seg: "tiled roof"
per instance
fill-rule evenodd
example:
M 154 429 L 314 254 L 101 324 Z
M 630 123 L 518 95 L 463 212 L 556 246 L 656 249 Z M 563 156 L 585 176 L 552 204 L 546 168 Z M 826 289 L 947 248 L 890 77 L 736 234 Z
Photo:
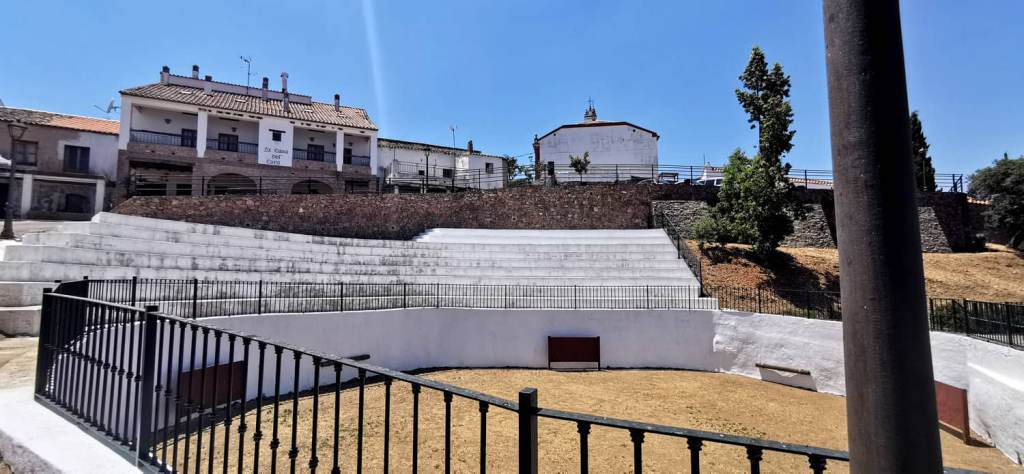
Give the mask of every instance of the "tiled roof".
M 213 90 L 208 94 L 202 89 L 185 86 L 155 83 L 120 91 L 123 95 L 176 102 L 193 105 L 313 122 L 372 130 L 378 130 L 364 109 L 342 106 L 340 112 L 336 112 L 333 104 L 314 102 L 306 104 L 292 102 L 289 107 L 289 111 L 285 112 L 282 101 Z
M 0 107 L 0 122 L 12 122 L 17 121 L 25 124 L 45 126 L 98 133 L 115 135 L 119 134 L 119 121 L 89 117 L 18 108 Z
M 443 153 L 467 155 L 471 157 L 480 157 L 501 158 L 495 155 L 488 155 L 475 148 L 471 155 L 466 148 L 454 148 L 449 146 L 437 145 L 402 140 L 383 138 L 378 138 L 378 147 L 393 148 L 415 150 L 419 151 L 428 148 L 432 151 Z
M 629 126 L 649 133 L 656 139 L 660 138 L 656 132 L 629 122 L 623 121 L 605 121 L 596 120 L 592 121 L 586 121 L 578 123 L 562 125 L 547 133 L 540 137 L 540 140 L 562 129 L 569 128 L 582 128 L 591 127 L 614 126 Z

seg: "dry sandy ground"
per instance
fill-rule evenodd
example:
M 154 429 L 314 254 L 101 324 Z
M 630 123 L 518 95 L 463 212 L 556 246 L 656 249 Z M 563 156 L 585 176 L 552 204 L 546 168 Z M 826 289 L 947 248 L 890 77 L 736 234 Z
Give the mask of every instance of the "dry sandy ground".
M 541 406 L 705 430 L 846 450 L 845 399 L 732 375 L 682 371 L 608 371 L 584 373 L 563 373 L 541 370 L 454 370 L 431 373 L 426 377 L 514 400 L 521 387 L 538 387 Z M 455 398 L 452 411 L 452 472 L 478 472 L 480 416 L 476 402 Z M 541 419 L 539 426 L 541 472 L 578 472 L 578 436 L 574 423 Z M 443 471 L 444 407 L 441 395 L 425 389 L 420 398 L 419 467 L 422 472 Z M 627 432 L 594 427 L 590 439 L 590 464 L 593 472 L 632 472 L 632 446 Z M 390 467 L 398 472 L 409 472 L 411 460 L 411 398 L 409 385 L 396 383 L 392 388 L 392 421 L 390 435 Z M 492 407 L 488 415 L 487 458 L 490 472 L 514 472 L 516 467 L 515 414 Z M 949 434 L 942 434 L 945 465 L 995 472 L 1024 472 L 994 448 L 967 446 Z M 383 471 L 383 385 L 367 386 L 363 468 L 368 472 Z M 687 472 L 689 457 L 683 440 L 648 435 L 643 446 L 645 472 Z M 342 391 L 340 460 L 342 473 L 355 471 L 357 389 Z M 701 455 L 704 472 L 743 472 L 749 470 L 743 448 L 708 445 Z M 321 395 L 317 445 L 320 472 L 328 472 L 332 466 L 333 392 Z M 299 470 L 308 469 L 311 441 L 312 396 L 299 400 L 296 463 Z M 278 469 L 288 469 L 291 443 L 291 400 L 283 400 L 279 411 L 281 443 L 276 455 Z M 766 453 L 762 472 L 804 472 L 808 470 L 804 457 Z M 263 438 L 260 449 L 260 471 L 270 470 L 273 409 L 266 406 L 262 411 Z M 251 469 L 253 445 L 251 440 L 254 412 L 247 415 L 246 469 Z M 224 426 L 217 426 L 214 471 L 221 468 Z M 234 470 L 237 459 L 237 433 L 231 439 L 229 468 Z M 848 472 L 846 464 L 830 463 L 828 472 Z M 204 458 L 209 446 L 208 431 L 203 437 Z M 190 449 L 195 453 L 194 437 Z
M 703 253 L 704 284 L 748 288 L 757 286 L 790 289 L 816 289 L 839 290 L 838 252 L 834 249 L 800 248 L 780 248 L 782 254 L 763 265 L 755 264 L 746 255 L 747 246 L 737 245 L 718 246 L 708 245 Z M 927 291 L 930 297 L 975 299 L 986 301 L 1024 301 L 1024 255 L 1000 245 L 989 244 L 986 251 L 973 253 L 923 253 Z M 696 242 L 690 241 L 691 247 L 697 251 Z

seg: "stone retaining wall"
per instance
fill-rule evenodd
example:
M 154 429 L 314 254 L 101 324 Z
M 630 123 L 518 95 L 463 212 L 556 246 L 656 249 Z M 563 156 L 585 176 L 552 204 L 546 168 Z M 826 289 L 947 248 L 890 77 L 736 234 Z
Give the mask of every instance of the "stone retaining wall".
M 620 229 L 643 228 L 659 225 L 655 218 L 664 209 L 685 232 L 717 197 L 717 188 L 711 186 L 669 185 L 602 184 L 598 185 L 545 187 L 539 186 L 447 194 L 208 196 L 135 197 L 119 205 L 113 212 L 155 218 L 327 236 L 386 239 L 410 239 L 430 228 L 555 229 Z M 920 197 L 922 240 L 927 251 L 945 252 L 969 248 L 974 230 L 964 195 L 953 193 L 932 193 Z M 801 190 L 798 195 L 812 207 L 807 218 L 796 223 L 796 232 L 784 242 L 788 246 L 835 247 L 835 222 L 831 190 Z

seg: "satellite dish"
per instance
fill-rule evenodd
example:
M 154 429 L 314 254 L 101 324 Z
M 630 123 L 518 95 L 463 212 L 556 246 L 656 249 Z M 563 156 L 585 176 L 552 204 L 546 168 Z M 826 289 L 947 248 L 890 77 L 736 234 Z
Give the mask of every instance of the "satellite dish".
M 113 111 L 119 110 L 121 108 L 115 104 L 115 100 L 111 99 L 105 109 L 97 105 L 93 106 L 105 114 L 109 114 Z

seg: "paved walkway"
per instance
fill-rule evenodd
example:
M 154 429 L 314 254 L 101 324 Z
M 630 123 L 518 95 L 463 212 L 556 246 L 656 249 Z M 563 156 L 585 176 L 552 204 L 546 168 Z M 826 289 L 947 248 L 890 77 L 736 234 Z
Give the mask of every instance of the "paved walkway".
M 132 464 L 72 423 L 33 400 L 33 386 L 38 338 L 27 337 L 9 338 L 0 336 L 0 474 L 12 472 L 95 472 L 100 473 L 139 472 Z

